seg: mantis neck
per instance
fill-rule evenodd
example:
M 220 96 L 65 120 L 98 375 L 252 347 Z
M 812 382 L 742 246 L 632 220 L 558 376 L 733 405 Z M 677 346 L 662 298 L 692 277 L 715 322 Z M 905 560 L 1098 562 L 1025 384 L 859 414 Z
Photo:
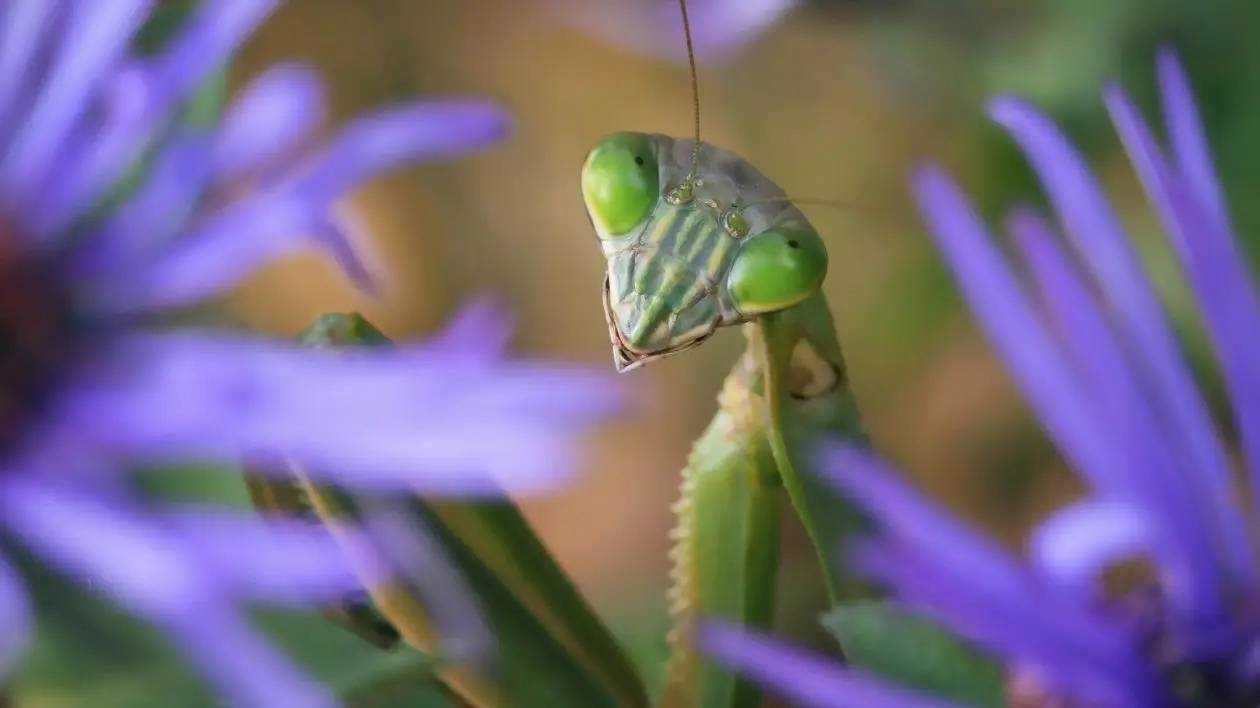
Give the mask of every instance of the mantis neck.
M 673 537 L 670 601 L 674 624 L 670 636 L 671 654 L 661 706 L 756 706 L 759 700 L 757 689 L 694 653 L 694 622 L 700 617 L 718 617 L 753 627 L 771 624 L 778 555 L 778 487 L 783 486 L 817 551 L 830 602 L 836 603 L 846 588 L 835 567 L 840 542 L 853 525 L 852 516 L 816 476 L 804 473 L 812 458 L 813 447 L 822 436 L 840 436 L 860 442 L 864 440 L 832 321 L 823 295 L 816 294 L 802 304 L 743 326 L 749 345 L 724 383 L 716 416 L 696 443 L 682 476 L 680 499 L 673 509 L 679 518 Z

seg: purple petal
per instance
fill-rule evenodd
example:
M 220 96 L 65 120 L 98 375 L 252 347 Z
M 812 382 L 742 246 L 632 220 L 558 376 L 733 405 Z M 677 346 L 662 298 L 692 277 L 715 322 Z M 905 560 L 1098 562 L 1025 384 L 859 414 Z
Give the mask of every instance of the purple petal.
M 98 279 L 98 304 L 114 310 L 137 311 L 182 307 L 222 293 L 261 266 L 305 248 L 318 247 L 326 251 L 357 287 L 370 294 L 378 292 L 377 278 L 361 253 L 362 240 L 352 229 L 350 219 L 327 213 L 327 205 L 315 205 L 296 193 L 259 194 L 217 214 L 141 266 L 132 260 L 96 264 L 104 271 Z M 112 229 L 105 239 L 116 239 Z M 136 277 L 136 273 L 148 273 L 148 278 Z M 119 276 L 131 272 L 131 279 Z
M 171 48 L 162 54 L 154 67 L 166 97 L 165 105 L 169 106 L 202 85 L 213 73 L 221 68 L 236 49 L 278 5 L 278 0 L 217 0 L 216 2 L 200 4 L 196 13 L 188 23 L 189 27 L 172 41 Z
M 345 129 L 325 152 L 317 158 L 300 179 L 300 189 L 317 203 L 334 199 L 378 173 L 402 164 L 462 154 L 494 144 L 507 135 L 508 123 L 505 114 L 496 105 L 480 100 L 447 100 L 404 104 L 359 120 Z
M 459 661 L 486 659 L 495 646 L 495 641 L 464 579 L 454 568 L 448 556 L 420 520 L 404 506 L 393 502 L 366 502 L 364 506 L 364 530 L 384 557 L 381 562 L 384 567 L 392 569 L 397 581 L 407 582 L 421 597 L 428 616 L 432 618 L 441 634 L 443 655 Z
M 346 552 L 322 525 L 287 520 L 269 519 L 264 523 L 256 514 L 231 513 L 216 509 L 185 508 L 165 513 L 163 519 L 211 572 L 238 596 L 290 603 L 329 600 L 360 589 L 366 583 L 357 577 Z M 377 580 L 386 577 L 382 570 L 377 569 L 374 574 Z
M 1099 424 L 1122 454 L 1116 462 L 1127 465 L 1130 478 L 1142 480 L 1131 489 L 1127 501 L 1146 509 L 1155 525 L 1157 554 L 1166 573 L 1185 580 L 1169 583 L 1172 600 L 1182 614 L 1218 606 L 1214 582 L 1197 582 L 1217 576 L 1220 568 L 1233 568 L 1235 576 L 1252 583 L 1253 572 L 1242 519 L 1237 513 L 1202 514 L 1195 498 L 1196 486 L 1189 478 L 1196 472 L 1179 468 L 1167 441 L 1179 434 L 1153 412 L 1149 394 L 1150 384 L 1136 378 L 1140 371 L 1122 348 L 1103 310 L 1059 244 L 1049 225 L 1033 214 L 1018 211 L 1010 220 L 1010 228 L 1041 291 L 1042 299 L 1067 343 L 1073 361 L 1082 372 L 1102 414 Z M 1229 509 L 1228 498 L 1219 500 L 1216 508 Z
M 311 473 L 362 488 L 414 488 L 434 493 L 497 494 L 500 487 L 527 490 L 550 487 L 568 476 L 575 462 L 574 435 L 619 408 L 620 396 L 609 377 L 565 366 L 488 361 L 485 357 L 418 348 L 330 351 L 312 350 L 293 345 L 189 331 L 135 336 L 106 359 L 118 365 L 76 387 L 55 419 L 64 438 L 137 459 L 235 461 L 247 456 L 282 454 L 309 468 Z
M 227 112 L 216 139 L 214 163 L 214 171 L 219 180 L 232 179 L 246 173 L 267 169 L 277 164 L 279 159 L 293 153 L 321 122 L 324 112 L 323 86 L 315 72 L 305 65 L 291 63 L 274 66 L 253 80 Z
M 1211 155 L 1189 83 L 1175 52 L 1165 48 L 1159 52 L 1157 62 L 1163 109 L 1176 162 L 1180 173 L 1186 177 L 1195 195 L 1204 205 L 1207 213 L 1223 233 L 1231 232 L 1229 215 L 1215 171 Z
M 830 481 L 880 523 L 888 540 L 868 541 L 856 558 L 858 565 L 893 586 L 902 598 L 927 607 L 954 629 L 1005 654 L 1056 666 L 1077 666 L 1072 675 L 1059 679 L 1076 682 L 1086 675 L 1098 691 L 1118 692 L 1139 674 L 1128 638 L 1083 606 L 1072 596 L 1058 594 L 1043 586 L 985 536 L 962 525 L 919 496 L 870 454 L 841 445 L 828 446 L 819 467 Z
M 1207 170 L 1206 174 L 1191 176 L 1171 170 L 1146 123 L 1121 90 L 1113 87 L 1107 91 L 1107 102 L 1114 121 L 1145 188 L 1159 214 L 1191 284 L 1206 323 L 1210 339 L 1221 365 L 1253 480 L 1253 493 L 1260 494 L 1260 385 L 1260 343 L 1254 335 L 1255 322 L 1260 322 L 1260 301 L 1245 262 L 1234 241 L 1221 205 L 1211 202 L 1221 199 L 1212 175 L 1209 158 L 1192 155 L 1178 159 L 1193 161 L 1195 170 Z M 1192 105 L 1181 105 L 1189 99 L 1187 94 L 1175 99 L 1165 96 L 1179 117 L 1169 116 L 1170 126 L 1179 123 L 1181 142 L 1202 146 L 1197 122 Z M 1174 66 L 1164 73 L 1181 74 Z M 1211 182 L 1195 186 L 1191 180 Z M 1193 152 L 1192 148 L 1184 145 L 1180 149 Z
M 1070 590 L 1083 593 L 1095 589 L 1102 571 L 1116 562 L 1147 553 L 1152 545 L 1151 518 L 1133 507 L 1111 502 L 1092 500 L 1061 508 L 1038 526 L 1030 545 L 1032 560 L 1050 579 Z
M 32 615 L 28 599 L 17 572 L 4 557 L 0 555 L 0 679 L 7 679 L 29 640 L 31 632 Z
M 1005 658 L 1008 664 L 1035 666 L 1060 693 L 1081 698 L 1083 705 L 1150 706 L 1156 683 L 1137 650 L 1138 641 L 1124 625 L 1085 607 L 1070 596 L 1055 593 L 1053 588 L 1029 586 L 1017 594 L 976 580 L 966 572 L 941 561 L 938 546 L 915 548 L 879 541 L 870 541 L 857 546 L 851 561 L 869 575 L 893 587 L 901 601 L 932 616 L 957 633 Z
M 1004 360 L 1039 419 L 1062 452 L 1098 491 L 1104 494 L 1131 497 L 1143 480 L 1133 480 L 1105 434 L 1083 387 L 1062 356 L 1058 345 L 1051 337 L 1002 258 L 969 202 L 940 168 L 930 167 L 918 171 L 914 185 L 920 208 L 971 309 Z
M 159 129 L 169 121 L 177 104 L 208 79 L 276 5 L 276 0 L 221 0 L 217 2 L 200 3 L 186 30 L 172 40 L 170 50 L 142 65 L 134 59 L 129 67 L 130 76 L 122 83 L 129 84 L 123 105 L 114 107 L 115 115 L 98 128 L 98 133 L 58 161 L 59 176 L 50 186 L 50 194 L 42 197 L 41 229 L 53 233 L 90 205 L 131 166 Z
M 45 33 L 51 24 L 59 5 L 49 0 L 9 0 L 5 7 L 0 8 L 0 89 L 0 125 L 7 125 L 10 112 L 32 80 L 36 58 L 41 48 L 45 46 Z M 0 130 L 0 141 L 6 137 L 7 130 Z
M 1229 486 L 1229 470 L 1224 449 L 1152 290 L 1116 218 L 1108 206 L 1097 183 L 1080 156 L 1049 120 L 1021 101 L 1000 98 L 991 105 L 991 114 L 1021 145 L 1041 179 L 1068 236 L 1101 285 L 1118 317 L 1117 324 L 1128 348 L 1142 355 L 1133 362 L 1152 383 L 1153 404 L 1182 433 L 1171 441 L 1185 457 L 1184 468 L 1198 471 L 1187 480 L 1200 486 L 1192 496 L 1207 518 L 1230 511 L 1210 507 Z
M 148 260 L 191 219 L 208 185 L 209 169 L 208 141 L 202 136 L 189 136 L 174 140 L 157 155 L 147 178 L 134 195 L 117 210 L 92 236 L 92 240 L 84 244 L 76 255 L 80 275 L 108 281 L 134 281 L 137 264 Z
M 328 693 L 299 672 L 284 655 L 265 642 L 238 614 L 222 603 L 199 607 L 195 614 L 189 613 L 170 618 L 162 623 L 183 652 L 189 656 L 227 699 L 228 705 L 261 708 L 333 708 L 338 704 Z
M 300 676 L 292 666 L 257 637 L 241 619 L 215 575 L 197 562 L 178 536 L 161 524 L 152 523 L 136 510 L 111 507 L 76 493 L 63 491 L 20 478 L 10 478 L 0 485 L 0 498 L 8 511 L 0 521 L 44 559 L 87 585 L 104 592 L 133 612 L 162 627 L 174 641 L 218 686 L 223 693 L 241 705 L 268 708 L 279 705 L 309 707 L 332 706 L 332 701 L 325 693 Z
M 99 95 L 91 107 L 91 119 L 81 122 L 66 140 L 56 159 L 56 178 L 45 182 L 28 207 L 31 221 L 28 228 L 50 244 L 85 211 L 96 205 L 106 192 L 139 157 L 140 139 L 148 137 L 156 121 L 168 118 L 157 105 L 159 89 L 155 84 L 151 68 L 138 60 L 121 63 L 103 82 Z
M 369 247 L 369 240 L 363 229 L 354 217 L 346 214 L 335 214 L 312 227 L 316 243 L 326 251 L 341 271 L 360 292 L 373 296 L 379 295 L 381 291 L 380 277 L 376 274 L 378 269 L 368 263 L 375 261 L 376 257 Z
M 172 537 L 167 529 L 149 524 L 136 509 L 124 510 L 78 493 L 60 490 L 33 480 L 6 480 L 0 490 L 7 510 L 3 523 L 48 561 L 89 584 L 99 584 L 124 604 L 153 616 L 165 616 L 186 610 L 193 599 L 216 591 L 217 583 L 205 584 L 206 579 L 189 560 L 181 543 Z
M 141 311 L 185 306 L 225 291 L 254 269 L 303 247 L 310 247 L 312 236 L 322 225 L 320 207 L 291 194 L 261 194 L 226 209 L 174 244 L 129 279 L 113 278 L 103 283 L 97 298 L 110 309 Z
M 359 264 L 340 232 L 329 230 L 328 204 L 354 185 L 389 167 L 418 159 L 432 159 L 464 152 L 493 143 L 503 135 L 507 124 L 501 111 L 485 102 L 467 100 L 409 104 L 365 118 L 347 128 L 327 151 L 302 171 L 294 183 L 262 193 L 228 208 L 182 240 L 146 269 L 148 277 L 117 283 L 115 290 L 99 296 L 119 308 L 140 309 L 180 307 L 222 292 L 255 268 L 309 243 L 312 235 L 352 267 L 352 276 Z M 357 274 L 370 282 L 365 271 Z
M 551 0 L 557 15 L 573 26 L 622 48 L 683 61 L 688 57 L 678 0 L 631 0 L 627 2 L 576 0 Z M 799 0 L 692 0 L 687 5 L 697 59 L 724 59 L 754 39 L 798 4 Z
M 111 2 L 79 2 L 70 16 L 60 49 L 20 129 L 0 164 L 0 183 L 10 198 L 29 198 L 51 166 L 51 160 L 84 111 L 88 98 L 124 51 L 131 36 L 144 20 L 152 0 L 116 0 Z
M 1024 579 L 1014 565 L 1014 559 L 982 534 L 951 517 L 912 490 L 885 465 L 868 453 L 840 444 L 831 444 L 823 448 L 818 468 L 829 483 L 842 493 L 856 501 L 882 524 L 886 533 L 900 542 L 915 547 L 940 547 L 943 562 L 975 581 L 1012 594 L 1027 592 Z
M 494 295 L 480 295 L 463 306 L 430 344 L 434 349 L 456 353 L 474 351 L 489 358 L 501 357 L 505 354 L 514 329 L 514 322 L 504 301 Z
M 703 651 L 745 676 L 765 685 L 772 691 L 795 704 L 817 708 L 946 708 L 955 704 L 918 694 L 880 681 L 822 657 L 779 643 L 764 635 L 748 632 L 717 622 L 705 622 L 698 628 L 698 642 Z

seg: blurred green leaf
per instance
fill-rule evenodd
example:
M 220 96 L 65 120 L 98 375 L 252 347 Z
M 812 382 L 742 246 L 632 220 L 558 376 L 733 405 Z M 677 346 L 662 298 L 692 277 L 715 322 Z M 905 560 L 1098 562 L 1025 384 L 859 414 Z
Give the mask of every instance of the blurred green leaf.
M 220 70 L 210 75 L 202 85 L 189 98 L 182 109 L 182 120 L 185 124 L 194 128 L 205 129 L 212 129 L 217 121 L 227 101 L 228 90 L 227 71 Z
M 582 665 L 609 686 L 611 692 L 623 701 L 646 702 L 641 681 L 630 662 L 605 625 L 597 616 L 535 534 L 517 507 L 509 501 L 468 502 L 432 502 L 429 506 L 436 518 L 468 548 L 548 629 Z
M 439 663 L 433 658 L 404 645 L 385 653 L 326 622 L 323 617 L 309 612 L 266 611 L 258 613 L 259 622 L 279 645 L 316 675 L 323 679 L 349 708 L 388 708 L 405 706 L 419 708 L 461 705 L 433 677 Z
M 82 588 L 28 561 L 23 563 L 23 574 L 37 607 L 38 630 L 10 687 L 13 705 L 35 708 L 92 706 L 96 708 L 138 708 L 151 705 L 154 695 L 178 697 L 179 706 L 213 708 L 217 703 L 212 692 L 159 632 Z
M 384 504 L 407 515 L 431 534 L 472 590 L 498 645 L 496 661 L 488 672 L 471 669 L 440 674 L 467 699 L 530 706 L 644 705 L 646 700 L 642 684 L 624 652 L 532 530 L 519 510 L 509 501 L 456 502 L 358 496 L 309 483 L 296 469 L 293 485 L 251 478 L 255 501 L 263 508 L 293 513 L 356 517 L 363 503 Z M 408 642 L 426 651 L 440 651 L 432 629 L 440 618 L 428 618 L 419 589 L 400 579 L 386 588 L 368 588 L 378 609 Z M 302 342 L 313 347 L 388 346 L 389 340 L 359 315 L 325 314 L 302 335 Z M 342 607 L 339 620 L 353 619 Z
M 581 656 L 582 649 L 563 645 L 556 636 L 565 629 L 538 617 L 518 594 L 519 588 L 506 582 L 492 563 L 485 562 L 447 526 L 417 501 L 412 507 L 428 518 L 431 528 L 474 592 L 497 644 L 497 679 L 501 684 L 503 701 L 510 705 L 543 708 L 629 705 L 645 705 L 644 697 L 624 696 L 619 701 L 617 688 L 605 685 L 590 667 L 591 657 Z
M 253 474 L 247 468 L 244 480 L 251 502 L 259 509 L 272 513 L 299 518 L 317 523 L 321 520 L 315 509 L 309 496 L 296 481 L 268 474 Z M 322 610 L 325 617 L 356 634 L 362 639 L 381 649 L 390 649 L 399 643 L 400 637 L 395 628 L 376 609 L 364 590 L 344 597 L 335 605 L 325 606 Z
M 39 622 L 37 635 L 12 685 L 13 703 L 26 708 L 52 708 L 90 706 L 94 708 L 148 708 L 155 705 L 177 705 L 181 708 L 220 708 L 222 700 L 185 661 L 178 648 L 171 645 L 162 633 L 77 584 L 70 583 L 21 553 L 16 554 L 37 609 Z M 413 650 L 382 653 L 310 612 L 272 609 L 255 612 L 257 623 L 279 647 L 318 680 L 344 695 L 350 708 L 437 708 L 456 704 L 430 682 L 410 680 L 403 686 L 394 678 L 431 672 L 432 662 Z M 379 690 L 369 692 L 359 690 L 368 682 L 379 684 Z
M 200 0 L 165 0 L 156 5 L 145 22 L 132 40 L 132 45 L 136 52 L 142 55 L 152 55 L 165 48 L 168 43 L 185 25 L 191 15 L 200 3 Z
M 666 664 L 670 655 L 666 636 L 671 624 L 667 603 L 663 595 L 654 595 L 629 607 L 624 606 L 608 620 L 610 628 L 619 640 L 644 683 L 649 695 L 659 695 L 663 686 Z
M 844 604 L 823 616 L 822 623 L 842 645 L 851 664 L 864 668 L 898 683 L 933 695 L 974 706 L 998 708 L 1003 705 L 1004 674 L 1000 665 L 930 620 L 879 601 L 864 601 Z

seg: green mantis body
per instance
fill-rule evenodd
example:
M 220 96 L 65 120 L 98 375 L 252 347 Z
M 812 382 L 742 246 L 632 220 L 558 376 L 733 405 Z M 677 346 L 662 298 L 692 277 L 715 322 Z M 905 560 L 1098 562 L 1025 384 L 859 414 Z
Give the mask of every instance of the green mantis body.
M 722 326 L 742 324 L 749 346 L 723 385 L 716 417 L 695 446 L 683 474 L 673 557 L 671 658 L 662 704 L 673 706 L 756 705 L 756 689 L 697 656 L 693 648 L 695 620 L 701 617 L 721 617 L 758 627 L 770 624 L 777 564 L 779 488 L 785 489 L 818 552 L 831 601 L 837 601 L 843 584 L 832 569 L 848 517 L 837 511 L 842 507 L 812 475 L 804 474 L 814 442 L 825 434 L 859 440 L 863 438 L 831 317 L 820 288 L 827 266 L 826 250 L 816 231 L 777 186 L 736 154 L 702 143 L 660 135 L 621 133 L 607 137 L 588 154 L 582 177 L 584 201 L 608 263 L 603 296 L 616 367 L 623 372 L 700 344 Z

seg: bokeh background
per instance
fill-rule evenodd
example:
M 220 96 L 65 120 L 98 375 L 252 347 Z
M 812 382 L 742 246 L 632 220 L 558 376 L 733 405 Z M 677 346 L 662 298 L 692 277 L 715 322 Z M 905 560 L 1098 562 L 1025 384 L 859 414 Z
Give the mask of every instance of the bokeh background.
M 1260 44 L 1255 41 L 1260 5 L 1249 0 L 815 0 L 803 3 L 731 56 L 700 66 L 705 139 L 740 152 L 791 194 L 839 200 L 848 208 L 806 207 L 830 249 L 832 266 L 826 285 L 848 358 L 853 384 L 874 444 L 944 502 L 1018 546 L 1022 528 L 1078 490 L 963 308 L 908 199 L 907 177 L 915 162 L 930 157 L 946 163 L 996 219 L 1004 205 L 1040 199 L 1030 174 L 1011 144 L 983 116 L 986 98 L 1001 91 L 1024 95 L 1046 108 L 1090 155 L 1140 245 L 1222 417 L 1220 393 L 1194 313 L 1098 98 L 1105 81 L 1121 80 L 1153 115 L 1153 57 L 1161 44 L 1180 50 L 1197 89 L 1235 217 L 1253 262 L 1260 249 Z M 340 119 L 410 94 L 490 96 L 510 109 L 516 125 L 507 143 L 474 158 L 411 169 L 373 183 L 344 205 L 363 226 L 387 286 L 377 300 L 360 296 L 314 256 L 273 266 L 222 303 L 216 314 L 241 327 L 292 336 L 322 310 L 360 310 L 392 337 L 424 336 L 469 297 L 492 292 L 508 302 L 519 323 L 514 345 L 521 353 L 612 366 L 599 294 L 603 265 L 579 197 L 578 170 L 586 151 L 602 134 L 623 129 L 686 134 L 692 106 L 684 64 L 631 51 L 576 29 L 546 0 L 292 0 L 253 38 L 230 71 L 233 86 L 273 62 L 295 59 L 315 63 L 327 79 L 333 116 Z M 591 438 L 585 474 L 560 493 L 523 502 L 545 540 L 650 672 L 662 656 L 671 504 L 690 443 L 708 421 L 720 383 L 743 344 L 730 329 L 700 348 L 628 375 L 641 403 L 637 412 Z M 18 706 L 212 705 L 197 682 L 148 630 L 78 591 L 51 584 L 41 596 L 43 632 L 18 683 Z M 337 685 L 351 684 L 364 645 L 310 616 L 266 613 L 260 619 L 319 674 Z M 784 631 L 803 641 L 822 642 L 813 626 L 823 599 L 812 556 L 799 530 L 787 523 L 779 614 Z

